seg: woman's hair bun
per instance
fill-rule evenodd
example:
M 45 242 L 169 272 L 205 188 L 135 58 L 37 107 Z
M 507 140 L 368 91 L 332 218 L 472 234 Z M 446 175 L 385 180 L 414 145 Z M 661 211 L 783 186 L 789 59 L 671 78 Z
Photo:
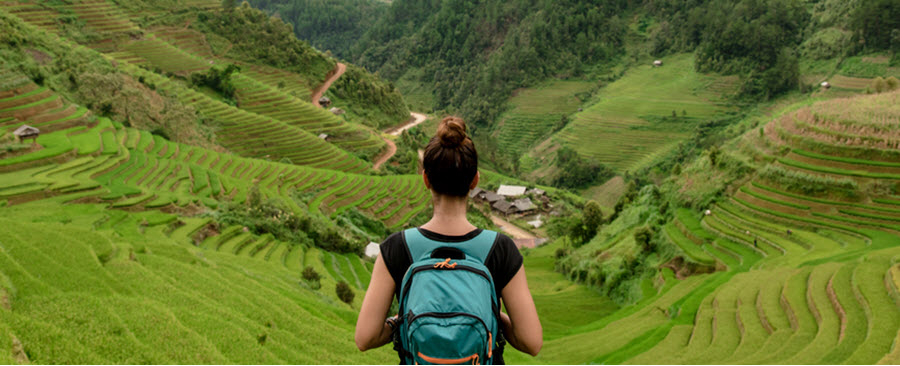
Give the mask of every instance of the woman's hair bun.
M 442 147 L 448 148 L 452 148 L 460 146 L 464 142 L 467 137 L 467 130 L 465 122 L 460 118 L 451 116 L 443 119 L 440 123 L 437 130 L 437 135 Z

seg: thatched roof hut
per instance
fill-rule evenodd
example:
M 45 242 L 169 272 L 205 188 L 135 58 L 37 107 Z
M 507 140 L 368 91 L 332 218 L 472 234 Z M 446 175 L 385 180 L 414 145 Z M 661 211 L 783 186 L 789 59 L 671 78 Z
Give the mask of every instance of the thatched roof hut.
M 319 104 L 323 107 L 327 107 L 332 103 L 330 99 L 328 97 L 324 97 L 324 96 L 319 99 Z
M 31 138 L 36 144 L 36 139 L 39 137 L 40 131 L 39 129 L 28 125 L 23 125 L 14 131 L 13 134 L 20 142 L 24 141 L 26 139 Z

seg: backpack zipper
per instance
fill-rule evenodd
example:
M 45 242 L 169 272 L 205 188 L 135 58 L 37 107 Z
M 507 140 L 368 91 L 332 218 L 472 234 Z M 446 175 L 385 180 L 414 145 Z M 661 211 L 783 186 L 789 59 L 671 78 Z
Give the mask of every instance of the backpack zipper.
M 463 270 L 471 272 L 479 275 L 484 278 L 489 282 L 493 283 L 491 278 L 483 271 L 470 266 L 460 265 L 453 268 L 434 268 L 433 265 L 423 265 L 412 269 L 412 270 L 409 276 L 410 280 L 406 284 L 403 289 L 401 293 L 401 297 L 406 295 L 410 288 L 413 281 L 413 276 L 417 273 L 422 271 L 431 269 L 434 270 Z
M 493 337 L 491 331 L 483 319 L 471 314 L 460 312 L 441 313 L 435 312 L 427 312 L 419 314 L 414 314 L 410 313 L 409 324 L 411 325 L 416 319 L 424 317 L 445 318 L 450 318 L 459 316 L 463 316 L 473 318 L 479 321 L 484 328 L 488 336 L 487 345 L 488 343 L 488 348 L 487 357 L 491 359 L 493 351 Z M 477 365 L 478 357 L 476 352 L 474 361 Z M 425 360 L 432 363 L 437 363 L 437 362 L 429 360 Z M 419 356 L 425 356 L 420 351 Z M 470 358 L 466 358 L 465 360 L 471 359 L 471 355 Z M 453 362 L 457 364 L 462 362 Z

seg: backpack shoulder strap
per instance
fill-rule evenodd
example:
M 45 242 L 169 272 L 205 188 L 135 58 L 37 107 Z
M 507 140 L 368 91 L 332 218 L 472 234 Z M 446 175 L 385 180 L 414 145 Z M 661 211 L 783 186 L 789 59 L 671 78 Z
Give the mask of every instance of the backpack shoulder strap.
M 412 263 L 429 257 L 434 250 L 443 247 L 451 246 L 464 252 L 466 256 L 476 258 L 479 262 L 484 263 L 493 246 L 497 236 L 496 232 L 489 230 L 484 230 L 477 236 L 467 241 L 458 243 L 448 243 L 436 241 L 426 238 L 416 227 L 403 231 L 404 240 L 411 256 Z

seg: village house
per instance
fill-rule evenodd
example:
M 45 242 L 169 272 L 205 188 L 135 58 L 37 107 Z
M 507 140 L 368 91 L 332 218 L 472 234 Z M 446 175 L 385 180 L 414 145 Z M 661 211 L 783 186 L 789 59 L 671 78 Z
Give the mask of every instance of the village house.
M 500 201 L 505 201 L 504 197 L 494 192 L 490 191 L 486 191 L 483 198 L 484 200 L 492 205 L 497 202 Z
M 537 206 L 533 204 L 530 198 L 524 198 L 514 201 L 513 204 L 517 208 L 517 213 L 524 214 L 531 214 L 537 212 Z
M 527 188 L 523 186 L 501 185 L 498 190 L 496 194 L 507 197 L 516 197 L 524 195 L 527 189 Z
M 515 214 L 516 210 L 513 204 L 505 200 L 500 200 L 492 204 L 492 208 L 505 215 Z
M 19 142 L 23 142 L 27 139 L 33 139 L 33 143 L 36 143 L 36 139 L 39 137 L 40 131 L 39 129 L 28 125 L 23 125 L 14 131 L 13 134 L 18 140 Z
M 474 200 L 476 202 L 480 202 L 484 200 L 484 196 L 486 192 L 486 191 L 478 187 L 476 187 L 469 192 L 469 198 Z

